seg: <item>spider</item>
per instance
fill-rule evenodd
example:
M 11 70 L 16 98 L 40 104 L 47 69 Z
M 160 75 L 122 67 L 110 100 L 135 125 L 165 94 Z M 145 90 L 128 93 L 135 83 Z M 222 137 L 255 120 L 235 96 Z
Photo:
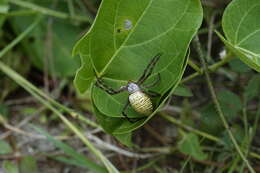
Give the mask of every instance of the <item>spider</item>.
M 101 77 L 97 76 L 96 72 L 94 72 L 95 75 L 97 80 L 95 84 L 95 85 L 109 94 L 112 95 L 120 93 L 124 91 L 128 91 L 129 95 L 128 100 L 124 107 L 122 111 L 122 115 L 130 122 L 136 122 L 132 120 L 134 118 L 129 118 L 125 112 L 127 108 L 130 104 L 135 111 L 143 115 L 147 116 L 151 114 L 153 110 L 153 106 L 150 97 L 156 97 L 160 96 L 160 94 L 152 91 L 144 91 L 145 88 L 150 88 L 154 86 L 160 81 L 161 77 L 160 78 L 160 73 L 157 74 L 157 78 L 155 81 L 148 85 L 143 85 L 143 84 L 146 80 L 151 75 L 154 68 L 162 54 L 158 53 L 157 55 L 153 57 L 145 69 L 143 73 L 140 77 L 136 82 L 130 81 L 128 81 L 127 85 L 123 86 L 116 90 L 105 84 Z

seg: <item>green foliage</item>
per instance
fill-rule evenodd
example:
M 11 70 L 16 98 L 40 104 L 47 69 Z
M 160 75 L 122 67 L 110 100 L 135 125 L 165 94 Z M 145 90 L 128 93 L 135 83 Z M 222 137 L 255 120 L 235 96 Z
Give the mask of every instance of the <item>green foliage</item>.
M 178 96 L 189 97 L 193 96 L 192 92 L 189 88 L 184 85 L 178 85 L 178 86 L 173 92 L 173 94 Z
M 252 68 L 259 72 L 260 72 L 260 50 L 258 45 L 260 44 L 260 24 L 259 20 L 260 16 L 260 0 L 233 0 L 226 9 L 224 13 L 222 22 L 223 30 L 227 39 L 226 41 L 222 36 L 219 35 L 222 40 L 230 50 L 234 52 L 241 60 Z
M 189 43 L 201 23 L 202 17 L 202 10 L 199 1 L 184 0 L 166 1 L 148 1 L 150 0 L 141 1 L 134 0 L 121 1 L 114 0 L 110 1 L 103 0 L 101 4 L 99 12 L 93 25 L 88 33 L 78 42 L 74 48 L 74 54 L 80 53 L 82 65 L 76 76 L 75 83 L 79 91 L 83 92 L 87 90 L 94 78 L 93 73 L 94 68 L 98 75 L 103 77 L 106 83 L 110 86 L 116 89 L 125 84 L 130 80 L 136 81 L 140 77 L 150 60 L 158 53 L 164 53 L 155 68 L 154 73 L 147 81 L 148 83 L 155 79 L 157 73 L 161 73 L 161 79 L 160 84 L 152 89 L 163 96 L 154 100 L 156 111 L 176 87 L 185 69 L 187 61 L 185 57 Z M 95 109 L 95 113 L 98 120 L 106 131 L 115 134 L 127 133 L 139 127 L 153 116 L 154 113 L 145 120 L 141 120 L 135 123 L 130 123 L 123 117 L 122 112 L 124 105 L 128 98 L 128 94 L 124 93 L 116 95 L 110 95 L 92 84 L 92 98 Z M 126 111 L 130 118 L 143 116 L 138 114 L 130 108 Z M 168 20 L 162 20 L 162 17 L 167 17 Z
M 27 172 L 38 173 L 37 160 L 43 158 L 47 161 L 40 164 L 49 164 L 49 161 L 57 160 L 60 164 L 100 173 L 120 172 L 116 169 L 128 168 L 128 171 L 120 170 L 121 172 L 158 172 L 173 172 L 185 163 L 179 172 L 237 172 L 247 171 L 254 173 L 253 167 L 258 165 L 249 163 L 254 159 L 255 164 L 260 157 L 255 141 L 260 140 L 257 131 L 260 114 L 260 77 L 253 69 L 259 71 L 260 7 L 259 0 L 231 0 L 223 15 L 222 1 L 179 0 L 103 0 L 97 13 L 95 11 L 100 1 L 94 0 L 57 1 L 47 0 L 0 0 L 0 86 L 0 124 L 3 131 L 0 142 L 0 153 L 2 158 L 9 157 L 14 159 L 2 162 L 2 171 L 9 173 Z M 130 80 L 137 80 L 156 53 L 163 53 L 152 74 L 145 84 L 153 82 L 158 72 L 162 78 L 159 84 L 150 89 L 161 94 L 159 98 L 152 98 L 154 111 L 150 116 L 131 124 L 122 115 L 122 109 L 128 98 L 127 92 L 112 96 L 95 86 L 95 70 L 105 83 L 115 89 L 119 88 Z M 61 134 L 70 130 L 76 135 L 66 139 L 66 143 L 55 138 L 39 128 L 33 128 L 44 135 L 49 142 L 64 153 L 58 156 L 36 151 L 37 161 L 34 155 L 27 157 L 26 148 L 28 143 L 22 146 L 24 138 L 19 136 L 26 134 L 12 135 L 17 131 L 26 131 L 28 121 L 42 125 Z M 131 148 L 121 148 L 127 152 L 133 152 L 132 157 L 117 156 L 117 151 L 104 153 L 93 145 L 84 132 L 99 132 L 92 134 L 109 143 L 107 136 L 99 127 L 113 136 L 121 143 Z M 203 78 L 196 78 L 207 72 L 205 63 L 201 64 L 195 59 L 198 55 L 188 48 L 202 21 L 202 10 L 200 2 L 204 10 L 204 23 L 195 40 L 197 44 L 195 48 L 201 46 L 205 55 L 200 55 L 201 58 L 206 58 L 212 78 L 207 76 L 207 80 L 213 100 L 209 98 Z M 80 139 L 91 153 L 98 158 L 98 162 L 78 152 L 73 146 L 75 137 Z M 223 30 L 225 38 L 217 33 L 229 50 L 216 63 L 218 50 L 223 44 L 217 40 L 213 29 Z M 140 136 L 131 133 L 146 123 L 159 111 L 158 116 L 143 130 L 139 131 Z M 70 54 L 72 46 L 84 29 L 88 32 L 74 45 L 73 56 L 79 55 L 81 59 L 72 59 Z M 75 94 L 69 77 L 65 82 L 59 78 L 72 76 L 78 68 L 74 83 L 79 92 Z M 154 151 L 156 157 L 136 162 L 134 158 L 149 155 Z M 185 162 L 174 154 L 172 149 L 189 156 Z M 127 113 L 129 117 L 134 118 L 142 116 L 129 107 Z M 18 157 L 9 144 L 14 141 L 20 144 L 14 148 L 22 154 Z M 168 101 L 167 109 L 160 109 L 171 95 L 177 95 Z M 87 118 L 94 114 L 99 124 Z M 89 26 L 95 14 L 96 18 L 91 27 Z M 172 127 L 161 118 L 177 126 Z M 20 86 L 34 97 L 29 97 Z M 173 155 L 175 163 L 170 165 L 171 159 Z M 137 163 L 136 168 L 131 168 L 133 162 Z M 190 52 L 192 59 L 187 63 Z M 164 146 L 157 145 L 158 139 Z M 112 163 L 108 160 L 113 153 Z M 194 70 L 186 69 L 187 64 Z M 87 95 L 77 96 L 80 92 Z M 181 80 L 185 71 L 185 79 Z M 214 163 L 210 166 L 204 165 L 209 163 Z M 134 144 L 131 139 L 134 135 Z M 187 83 L 194 78 L 193 82 Z
M 239 73 L 243 73 L 250 72 L 251 70 L 251 68 L 242 62 L 240 59 L 236 58 L 234 59 L 229 62 L 229 64 L 232 70 Z
M 227 120 L 231 122 L 236 118 L 238 117 L 239 113 L 242 109 L 242 104 L 240 98 L 234 93 L 228 90 L 222 90 L 218 92 L 218 100 L 220 104 L 225 116 Z M 211 103 L 210 103 L 206 105 L 201 109 L 201 129 L 205 130 L 211 133 L 212 134 L 219 135 L 226 129 L 223 129 L 223 124 L 213 104 Z
M 11 147 L 8 143 L 3 140 L 0 140 L 0 154 L 10 154 L 12 152 L 12 148 Z
M 188 133 L 190 134 L 184 134 L 184 135 L 181 141 L 179 142 L 178 147 L 181 152 L 185 154 L 187 154 L 199 160 L 203 160 L 207 158 L 207 156 L 202 150 L 198 136 L 192 133 Z
M 27 172 L 34 173 L 38 173 L 38 168 L 36 159 L 32 156 L 26 156 L 22 158 L 20 162 L 19 167 L 20 173 L 29 173 Z
M 221 90 L 218 94 L 218 98 L 221 105 L 222 109 L 225 114 L 225 115 L 228 120 L 232 120 L 236 118 L 238 114 L 238 112 L 242 110 L 242 104 L 240 98 L 234 93 L 228 90 Z
M 125 133 L 123 134 L 118 134 L 115 136 L 118 141 L 120 141 L 120 142 L 128 147 L 133 147 L 134 145 L 132 142 L 132 133 Z
M 65 77 L 74 75 L 76 70 L 79 66 L 79 62 L 77 59 L 73 59 L 71 55 L 71 49 L 81 31 L 79 27 L 72 25 L 70 21 L 66 21 L 62 20 L 44 18 L 38 26 L 29 34 L 27 39 L 23 40 L 22 44 L 26 51 L 26 52 L 30 57 L 33 64 L 38 68 L 43 71 L 44 70 L 44 66 L 48 68 L 49 73 L 54 76 Z M 33 16 L 17 16 L 10 21 L 16 33 L 22 32 L 28 25 L 32 23 L 35 17 Z M 48 5 L 53 1 L 46 1 L 42 2 L 38 1 L 33 1 L 37 4 L 44 5 Z M 64 9 L 66 6 L 66 2 L 62 2 L 64 3 L 59 3 L 58 9 Z M 51 23 L 55 22 L 55 24 Z
M 5 160 L 2 165 L 2 167 L 4 171 L 4 173 L 19 173 L 19 171 L 17 165 L 11 161 Z
M 248 100 L 252 99 L 256 97 L 260 97 L 260 75 L 254 75 L 250 80 L 248 84 L 245 89 L 245 96 Z

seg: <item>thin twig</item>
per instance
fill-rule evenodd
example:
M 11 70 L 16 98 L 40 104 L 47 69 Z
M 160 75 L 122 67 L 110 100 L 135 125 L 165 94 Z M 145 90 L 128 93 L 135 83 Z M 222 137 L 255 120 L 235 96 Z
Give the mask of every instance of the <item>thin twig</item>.
M 128 157 L 134 158 L 145 159 L 153 157 L 159 154 L 153 154 L 145 153 L 147 154 L 137 153 L 125 150 L 109 143 L 103 141 L 97 137 L 89 133 L 85 133 L 86 137 L 95 143 L 95 145 L 103 149 L 110 150 Z
M 29 122 L 39 114 L 45 109 L 44 107 L 40 107 L 33 115 L 27 117 L 18 124 L 14 126 L 17 128 L 20 128 Z M 11 129 L 10 131 L 8 131 L 0 135 L 0 140 L 1 140 L 7 137 L 12 134 L 12 133 Z

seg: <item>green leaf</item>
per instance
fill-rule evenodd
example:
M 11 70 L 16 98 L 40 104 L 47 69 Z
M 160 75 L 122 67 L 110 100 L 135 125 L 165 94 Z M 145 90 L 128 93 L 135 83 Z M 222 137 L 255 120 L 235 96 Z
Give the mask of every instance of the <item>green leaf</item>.
M 38 173 L 38 169 L 36 159 L 34 157 L 30 156 L 25 156 L 27 157 L 23 157 L 21 160 L 20 165 L 19 163 L 20 173 L 29 173 L 27 172 L 34 173 Z
M 242 104 L 240 99 L 239 96 L 232 92 L 228 90 L 221 90 L 217 95 L 222 109 L 227 119 L 230 120 L 235 119 L 238 114 L 238 112 L 242 110 Z
M 94 109 L 94 112 L 96 116 L 98 122 L 106 132 L 111 134 L 115 136 L 115 135 L 128 133 L 136 129 L 142 125 L 145 121 L 145 119 L 142 119 L 134 123 L 128 122 L 130 121 L 125 120 L 125 118 L 116 118 L 107 116 L 103 114 L 97 109 L 95 105 L 93 105 Z
M 245 139 L 245 132 L 244 128 L 240 127 L 242 126 L 237 125 L 233 125 L 231 129 L 230 129 L 232 132 L 237 142 L 238 140 L 239 144 L 243 143 L 243 142 Z M 234 148 L 234 146 L 232 140 L 231 140 L 229 135 L 227 131 L 224 131 L 221 137 L 221 138 L 224 143 L 224 145 L 225 149 L 229 150 L 233 150 Z
M 224 13 L 222 22 L 223 30 L 227 39 L 227 40 L 219 34 L 218 34 L 227 47 L 231 49 L 241 60 L 252 68 L 259 72 L 260 72 L 260 50 L 259 46 L 260 42 L 260 12 L 259 14 L 260 8 L 260 0 L 233 0 L 226 9 Z
M 134 145 L 132 142 L 132 133 L 131 132 L 129 133 L 121 134 L 117 134 L 115 135 L 116 139 L 120 141 L 120 142 L 128 147 L 133 147 Z
M 12 149 L 10 145 L 6 142 L 2 140 L 0 140 L 0 154 L 8 154 L 12 153 Z
M 92 81 L 93 81 L 94 77 L 92 60 L 91 59 L 89 51 L 90 45 L 90 37 L 84 37 L 79 41 L 78 41 L 77 45 L 74 46 L 72 54 L 74 57 L 76 54 L 80 54 L 81 62 L 81 66 L 77 71 L 74 81 L 74 84 L 78 91 L 83 94 L 90 86 Z
M 73 54 L 79 53 L 84 62 L 84 55 L 90 56 L 93 69 L 112 87 L 116 89 L 125 84 L 130 80 L 135 81 L 139 78 L 152 58 L 159 53 L 163 53 L 152 74 L 145 84 L 151 83 L 156 77 L 157 73 L 161 73 L 161 80 L 158 86 L 153 87 L 151 90 L 160 93 L 162 97 L 153 100 L 155 111 L 161 104 L 176 87 L 185 69 L 187 58 L 185 57 L 190 41 L 202 22 L 202 11 L 200 1 L 196 0 L 174 0 L 170 1 L 166 0 L 159 1 L 149 0 L 145 0 L 141 1 L 137 0 L 103 0 L 94 23 L 88 33 L 76 44 Z M 145 121 L 141 121 L 137 123 L 129 124 L 129 122 L 120 122 L 125 120 L 122 115 L 123 108 L 128 98 L 128 93 L 123 93 L 116 95 L 110 95 L 92 84 L 92 98 L 99 122 L 103 124 L 105 129 L 111 133 L 126 133 L 142 125 Z M 82 73 L 83 78 L 92 80 L 93 74 L 86 71 L 92 68 L 86 65 L 85 73 Z M 89 86 L 89 82 L 84 83 L 83 81 L 75 85 L 83 91 Z M 142 116 L 138 114 L 129 107 L 127 113 L 131 117 L 139 117 Z M 115 126 L 106 125 L 111 120 L 117 125 Z M 80 72 L 85 69 L 83 64 Z M 154 114 L 145 120 L 149 120 Z M 168 20 L 161 20 L 166 17 Z M 109 131 L 108 126 L 112 128 Z
M 259 97 L 260 95 L 260 75 L 254 75 L 250 80 L 248 84 L 245 89 L 245 95 L 248 100 L 253 99 L 255 97 Z
M 126 118 L 122 117 L 116 117 L 118 118 L 108 116 L 100 112 L 96 106 L 95 107 L 95 103 L 93 106 L 94 108 L 94 112 L 98 121 L 104 129 L 107 132 L 114 135 L 128 133 L 134 130 L 135 130 L 143 125 L 153 117 L 156 113 L 164 104 L 168 98 L 173 92 L 177 86 L 177 85 L 172 88 L 163 96 L 162 95 L 162 100 L 159 105 L 150 116 L 149 116 L 145 119 L 141 119 L 138 121 L 134 123 L 129 122 Z M 189 51 L 185 61 L 185 65 L 183 67 L 184 70 L 186 67 L 189 53 Z M 177 83 L 180 81 L 182 74 L 180 74 L 180 75 L 177 79 Z M 92 93 L 92 98 L 93 96 L 93 91 Z
M 4 160 L 2 165 L 4 165 L 2 167 L 4 171 L 4 173 L 19 173 L 19 172 L 18 168 L 16 164 L 10 161 Z
M 161 80 L 158 86 L 152 88 L 151 90 L 155 91 L 163 95 L 171 88 L 177 84 L 177 80 L 180 74 L 182 74 L 186 51 L 191 39 L 201 22 L 201 10 L 199 1 L 192 1 L 188 0 L 182 1 L 178 0 L 172 1 L 132 1 L 103 1 L 99 14 L 91 31 L 90 51 L 94 67 L 107 81 L 110 80 L 110 85 L 115 88 L 125 85 L 129 80 L 136 81 L 141 75 L 152 58 L 159 52 L 164 53 L 156 66 L 153 75 L 147 80 L 146 84 L 155 79 L 157 73 L 161 73 Z M 103 114 L 113 117 L 122 117 L 122 110 L 127 100 L 127 94 L 109 95 L 104 91 L 97 88 L 93 84 L 93 102 Z M 136 112 L 129 110 L 129 117 L 141 117 Z M 172 17 L 168 20 L 164 22 L 161 21 L 162 16 L 168 16 L 170 11 Z M 126 25 L 131 25 L 131 27 L 125 29 Z M 158 102 L 159 98 L 154 102 Z
M 251 70 L 251 68 L 244 63 L 239 59 L 235 58 L 237 59 L 232 59 L 229 63 L 230 66 L 232 70 L 238 73 L 243 73 L 250 72 Z
M 220 134 L 224 129 L 223 130 L 223 125 L 221 120 L 218 114 L 217 113 L 215 108 L 213 104 L 211 103 L 203 107 L 202 108 L 200 111 L 201 112 L 200 125 L 200 129 L 209 133 L 213 135 L 220 135 Z
M 190 133 L 189 134 L 185 134 L 183 138 L 178 145 L 179 149 L 182 153 L 187 154 L 195 158 L 196 159 L 201 160 L 205 160 L 207 157 L 208 156 L 204 153 L 203 152 L 201 146 L 199 142 L 199 139 L 197 135 Z
M 242 104 L 240 98 L 234 93 L 228 90 L 222 90 L 217 93 L 218 100 L 220 103 L 222 109 L 227 120 L 231 122 L 239 115 L 239 111 L 243 110 L 242 109 Z M 215 135 L 220 135 L 220 133 L 224 130 L 222 121 L 221 120 L 217 112 L 216 111 L 215 106 L 211 103 L 202 108 L 201 111 L 201 121 L 200 126 L 203 130 Z
M 189 89 L 191 88 L 189 88 L 184 85 L 178 85 L 176 89 L 174 90 L 173 94 L 178 96 L 189 97 L 193 96 L 192 91 Z

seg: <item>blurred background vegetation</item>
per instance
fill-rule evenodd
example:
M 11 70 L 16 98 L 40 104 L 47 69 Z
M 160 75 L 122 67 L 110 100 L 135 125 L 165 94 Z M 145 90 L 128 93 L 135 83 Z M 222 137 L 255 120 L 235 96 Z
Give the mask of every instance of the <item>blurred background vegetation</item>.
M 134 148 L 127 148 L 99 128 L 92 113 L 91 101 L 88 92 L 82 96 L 76 91 L 73 85 L 73 79 L 76 71 L 80 66 L 80 59 L 71 55 L 74 44 L 87 32 L 95 17 L 100 1 L 95 0 L 0 0 L 0 93 L 0 172 L 15 173 L 19 171 L 32 173 L 43 172 L 48 173 L 69 172 L 73 173 L 88 172 L 106 172 L 99 159 L 96 159 L 82 143 L 47 106 L 41 103 L 34 94 L 27 93 L 32 89 L 10 69 L 15 71 L 26 79 L 37 88 L 34 92 L 42 91 L 61 104 L 57 109 L 71 108 L 88 118 L 83 120 L 65 111 L 64 115 L 86 134 L 88 138 L 112 163 L 118 170 L 129 170 L 128 172 L 230 172 L 246 172 L 247 168 L 235 150 L 221 120 L 216 112 L 207 87 L 204 76 L 197 73 L 196 77 L 188 78 L 195 73 L 191 67 L 187 68 L 180 86 L 164 108 L 147 124 L 136 132 L 133 137 Z M 212 51 L 207 58 L 207 64 L 212 65 L 228 55 L 230 60 L 213 69 L 211 74 L 220 104 L 233 133 L 241 148 L 248 158 L 256 171 L 260 172 L 259 160 L 260 156 L 260 139 L 258 125 L 258 120 L 260 113 L 259 101 L 260 97 L 260 76 L 228 52 L 213 30 L 221 31 L 221 17 L 226 6 L 229 2 L 228 0 L 202 1 L 204 12 L 204 20 L 199 35 L 203 49 Z M 200 62 L 195 51 L 191 48 L 191 58 L 194 63 L 200 66 Z M 6 70 L 6 66 L 11 68 Z

